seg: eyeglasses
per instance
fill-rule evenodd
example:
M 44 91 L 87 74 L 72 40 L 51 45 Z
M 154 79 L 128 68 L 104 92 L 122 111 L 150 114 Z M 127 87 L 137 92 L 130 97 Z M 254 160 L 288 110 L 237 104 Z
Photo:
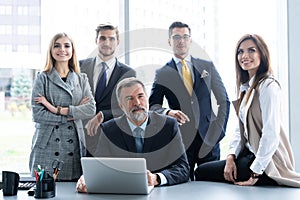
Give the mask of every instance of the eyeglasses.
M 191 36 L 186 34 L 182 36 L 178 35 L 173 35 L 172 38 L 174 41 L 180 41 L 182 38 L 184 41 L 188 41 L 189 40 Z

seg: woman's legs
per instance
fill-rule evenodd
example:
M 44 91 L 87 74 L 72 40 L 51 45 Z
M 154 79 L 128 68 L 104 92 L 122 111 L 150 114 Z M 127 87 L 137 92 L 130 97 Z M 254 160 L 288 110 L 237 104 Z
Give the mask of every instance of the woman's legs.
M 196 170 L 195 171 L 195 177 L 196 181 L 205 181 L 224 182 L 229 182 L 224 179 L 224 169 L 226 162 L 226 160 L 222 160 L 220 161 L 214 161 L 202 164 L 203 165 L 198 166 Z M 241 154 L 235 161 L 237 169 L 237 177 L 236 181 L 245 181 L 249 179 L 251 175 L 252 171 L 251 171 L 250 167 L 255 157 L 254 154 L 247 150 L 244 150 Z M 270 178 L 264 173 L 259 179 L 255 185 L 278 185 L 275 181 Z
M 220 161 L 216 161 L 205 163 L 201 165 L 195 170 L 195 174 L 196 180 L 200 181 L 204 181 L 225 182 L 229 182 L 224 179 L 224 170 L 226 162 L 226 160 L 222 160 Z M 242 152 L 240 156 L 235 161 L 237 169 L 237 177 L 236 181 L 244 181 L 249 179 L 251 173 L 250 166 L 253 160 L 254 155 L 251 152 L 250 154 L 246 151 L 247 152 Z
M 226 162 L 226 160 L 223 160 L 219 161 L 213 161 L 209 162 L 199 165 L 195 171 L 195 180 L 198 181 L 206 181 L 223 182 L 227 182 L 224 178 L 223 171 L 224 173 L 224 169 Z

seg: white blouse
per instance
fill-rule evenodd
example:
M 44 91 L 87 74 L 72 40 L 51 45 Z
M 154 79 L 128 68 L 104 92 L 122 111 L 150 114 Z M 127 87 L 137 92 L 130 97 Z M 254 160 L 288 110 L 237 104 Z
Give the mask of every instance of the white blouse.
M 273 155 L 278 147 L 279 143 L 279 138 L 281 123 L 281 90 L 280 86 L 276 82 L 271 79 L 267 79 L 259 85 L 259 99 L 262 117 L 262 122 L 263 126 L 262 131 L 262 135 L 259 143 L 259 147 L 255 159 L 249 168 L 254 172 L 260 174 L 264 172 L 272 158 Z M 233 154 L 237 157 L 241 151 L 242 144 L 239 127 L 239 124 L 236 129 L 235 133 L 229 147 L 229 154 Z M 249 107 L 245 105 L 244 99 L 240 107 L 239 117 L 243 124 L 244 124 L 245 117 Z M 253 152 L 252 148 L 248 141 L 248 131 L 246 126 L 244 126 L 245 132 L 243 135 L 246 139 L 246 143 L 245 146 L 252 152 Z M 252 77 L 249 82 L 248 87 L 244 85 L 241 88 L 241 92 L 250 88 L 254 81 L 254 77 Z M 250 98 L 249 101 L 253 101 Z M 250 102 L 246 103 L 249 104 Z

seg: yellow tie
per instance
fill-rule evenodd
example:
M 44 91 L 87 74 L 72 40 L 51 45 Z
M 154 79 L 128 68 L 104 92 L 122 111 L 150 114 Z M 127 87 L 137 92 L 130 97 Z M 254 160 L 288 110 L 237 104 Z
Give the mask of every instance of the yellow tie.
M 182 73 L 183 79 L 185 86 L 187 89 L 190 95 L 192 95 L 193 87 L 193 82 L 191 73 L 189 69 L 186 64 L 185 60 L 181 60 L 182 66 L 183 64 L 182 69 Z

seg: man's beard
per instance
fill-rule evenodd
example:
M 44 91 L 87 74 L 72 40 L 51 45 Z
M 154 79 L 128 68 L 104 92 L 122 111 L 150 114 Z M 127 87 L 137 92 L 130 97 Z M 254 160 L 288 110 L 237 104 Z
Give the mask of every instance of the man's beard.
M 130 110 L 129 115 L 129 116 L 133 121 L 140 122 L 144 120 L 147 116 L 147 109 L 143 107 L 139 107 L 141 106 L 137 107 L 134 107 L 134 108 Z M 140 112 L 140 110 L 143 110 L 143 112 Z

